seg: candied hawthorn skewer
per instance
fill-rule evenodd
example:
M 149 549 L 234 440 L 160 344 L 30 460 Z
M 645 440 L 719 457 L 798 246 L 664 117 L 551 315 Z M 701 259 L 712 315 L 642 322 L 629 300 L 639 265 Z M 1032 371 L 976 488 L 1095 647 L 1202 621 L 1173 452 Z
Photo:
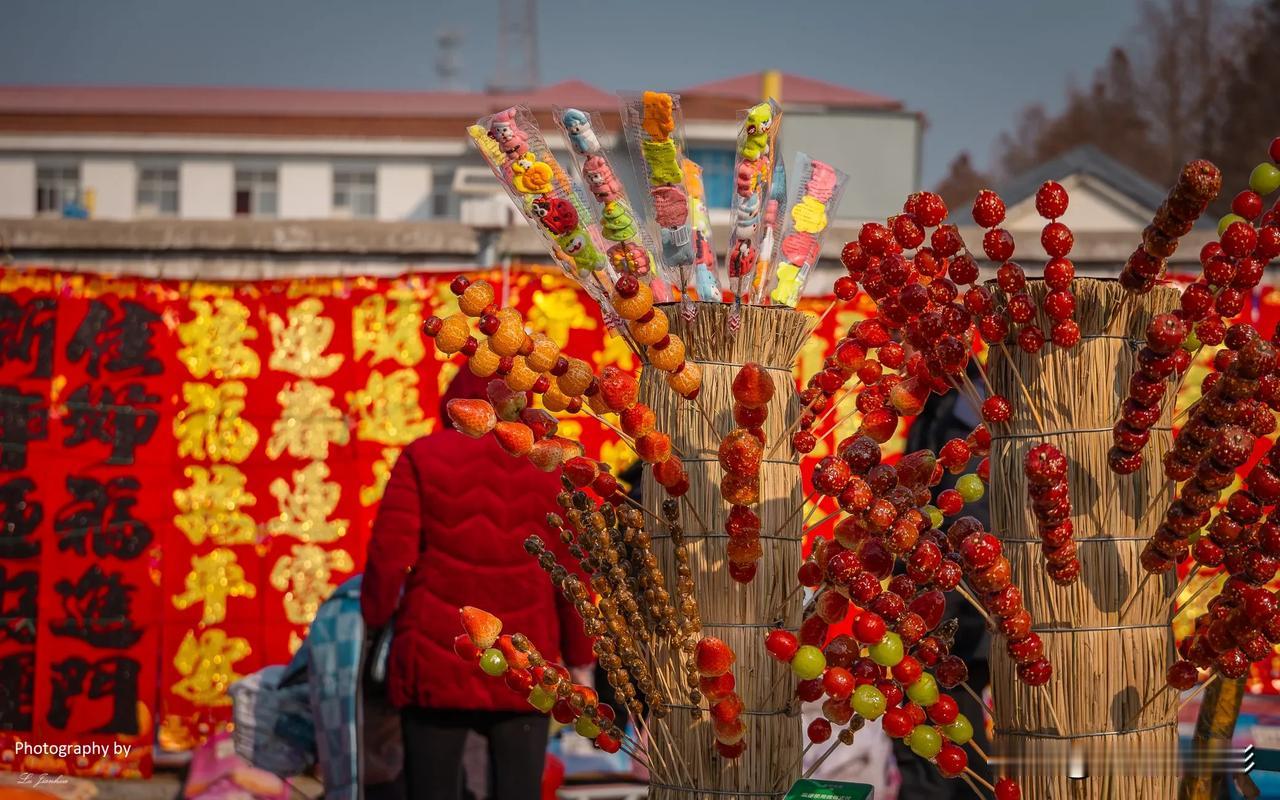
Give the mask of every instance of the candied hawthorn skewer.
M 1024 469 L 1028 483 L 1028 490 L 1042 543 L 1042 552 L 1045 558 L 1046 570 L 1055 583 L 1068 586 L 1078 578 L 1080 570 L 1073 533 L 1069 487 L 1067 479 L 1067 461 L 1061 452 L 1051 444 L 1043 443 L 1029 449 L 1024 458 Z
M 1068 257 L 1074 243 L 1074 237 L 1070 229 L 1060 219 L 1066 212 L 1069 200 L 1068 194 L 1062 185 L 1047 180 L 1037 191 L 1035 202 L 1037 212 L 1049 221 L 1042 230 L 1040 242 L 1049 258 L 1045 265 L 1043 276 L 1049 291 L 1042 300 L 1042 309 L 1053 322 L 1049 337 L 1057 347 L 1071 348 L 1080 342 L 1080 329 L 1074 319 L 1075 299 L 1071 289 L 1074 276 L 1074 266 Z
M 1221 173 L 1216 166 L 1206 160 L 1195 160 L 1184 165 L 1177 181 L 1156 213 L 1152 223 L 1143 230 L 1143 242 L 1129 257 L 1120 275 L 1120 283 L 1127 293 L 1140 295 L 1150 292 L 1165 272 L 1167 260 L 1175 252 L 1180 238 L 1190 232 L 1198 219 L 1221 191 Z
M 1177 499 L 1166 512 L 1164 519 L 1144 548 L 1141 557 L 1142 566 L 1150 573 L 1165 573 L 1188 553 L 1188 538 L 1204 526 L 1222 491 L 1235 480 L 1235 470 L 1246 462 L 1252 451 L 1255 437 L 1246 429 L 1231 422 L 1240 403 L 1249 399 L 1256 390 L 1260 375 L 1274 370 L 1276 349 L 1253 332 L 1253 338 L 1241 345 L 1237 356 L 1230 363 L 1175 439 L 1175 445 L 1165 460 L 1166 475 L 1172 480 L 1185 480 Z M 1250 330 L 1245 326 L 1236 326 L 1232 332 Z
M 566 669 L 561 665 L 546 661 L 527 637 L 519 633 L 501 637 L 502 623 L 498 618 L 481 609 L 465 606 L 459 610 L 464 634 L 455 639 L 454 650 L 462 658 L 477 664 L 484 673 L 492 677 L 504 677 L 509 687 L 526 694 L 529 704 L 543 714 L 554 713 L 558 721 L 573 725 L 578 734 L 593 741 L 600 749 L 610 753 L 617 752 L 629 739 L 614 722 L 612 707 L 600 703 L 595 692 L 588 687 L 573 684 Z
M 1159 314 L 1151 320 L 1146 331 L 1146 341 L 1138 355 L 1138 368 L 1129 381 L 1127 396 L 1122 406 L 1120 418 L 1113 428 L 1113 445 L 1108 454 L 1108 465 L 1114 473 L 1125 475 L 1136 472 L 1143 464 L 1142 451 L 1149 438 L 1149 432 L 1158 422 L 1164 408 L 1165 395 L 1170 385 L 1172 376 L 1178 371 L 1178 355 L 1187 332 L 1185 322 L 1175 313 Z

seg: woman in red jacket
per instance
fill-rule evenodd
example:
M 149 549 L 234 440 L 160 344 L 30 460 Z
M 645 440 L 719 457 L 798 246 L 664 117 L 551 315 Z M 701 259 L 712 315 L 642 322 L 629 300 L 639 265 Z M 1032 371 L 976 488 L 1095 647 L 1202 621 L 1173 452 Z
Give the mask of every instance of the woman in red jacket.
M 441 419 L 446 429 L 419 439 L 404 449 L 391 474 L 373 526 L 361 596 L 364 620 L 371 628 L 394 624 L 388 673 L 390 699 L 401 710 L 408 796 L 412 800 L 461 800 L 463 787 L 462 758 L 467 732 L 474 731 L 488 739 L 492 800 L 523 800 L 538 796 L 550 722 L 500 680 L 488 677 L 453 653 L 452 642 L 461 631 L 458 609 L 466 604 L 483 608 L 503 620 L 505 632 L 525 632 L 546 657 L 575 666 L 590 665 L 594 654 L 575 611 L 555 590 L 535 560 L 524 551 L 523 542 L 531 534 L 540 534 L 549 546 L 564 547 L 545 529 L 545 513 L 557 510 L 554 499 L 561 486 L 558 479 L 506 454 L 492 437 L 472 439 L 452 430 L 443 406 L 454 397 L 484 398 L 486 382 L 462 369 L 442 399 Z

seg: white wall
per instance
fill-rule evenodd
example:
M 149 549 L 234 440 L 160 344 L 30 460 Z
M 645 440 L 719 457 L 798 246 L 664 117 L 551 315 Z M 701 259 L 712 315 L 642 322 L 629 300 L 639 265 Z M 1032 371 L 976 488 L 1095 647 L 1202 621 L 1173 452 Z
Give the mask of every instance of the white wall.
M 179 180 L 180 184 L 179 215 L 184 218 L 197 219 L 230 219 L 233 215 L 234 164 L 229 161 L 201 160 L 184 160 L 180 165 Z
M 1091 175 L 1071 174 L 1054 178 L 1069 192 L 1070 202 L 1062 221 L 1075 232 L 1109 232 L 1120 231 L 1138 234 L 1150 221 L 1156 209 L 1142 207 Z M 1010 230 L 1021 243 L 1023 235 L 1031 236 L 1035 242 L 1046 221 L 1034 209 L 1034 195 L 1008 209 L 1004 227 Z
M 899 211 L 908 194 L 919 189 L 921 121 L 915 114 L 894 112 L 788 112 L 783 122 L 781 137 L 781 150 L 788 167 L 792 168 L 794 153 L 801 151 L 816 159 L 826 162 L 849 175 L 837 216 L 841 219 L 882 219 Z M 794 187 L 794 173 L 789 173 L 789 194 Z
M 95 198 L 91 217 L 98 219 L 129 219 L 135 217 L 137 171 L 136 162 L 130 159 L 112 158 L 108 159 L 92 158 L 81 161 L 81 179 L 82 197 L 91 189 Z
M 279 217 L 287 219 L 321 219 L 332 217 L 332 164 L 326 161 L 283 162 L 279 168 Z
M 33 158 L 13 157 L 0 157 L 0 218 L 32 218 L 35 214 L 35 163 Z
M 381 163 L 377 169 L 377 219 L 384 221 L 426 218 L 429 214 L 429 200 L 432 189 L 432 170 L 427 164 L 404 162 Z

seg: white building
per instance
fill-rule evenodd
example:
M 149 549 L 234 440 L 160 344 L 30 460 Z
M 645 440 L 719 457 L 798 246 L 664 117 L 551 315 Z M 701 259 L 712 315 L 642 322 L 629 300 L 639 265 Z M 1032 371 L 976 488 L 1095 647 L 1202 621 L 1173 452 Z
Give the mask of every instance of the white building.
M 545 130 L 556 130 L 549 117 L 553 104 L 602 111 L 608 127 L 618 132 L 617 97 L 573 80 L 518 97 L 462 92 L 386 92 L 208 88 L 120 88 L 0 87 L 0 218 L 83 216 L 101 220 L 270 218 L 286 220 L 365 219 L 388 221 L 458 219 L 468 200 L 492 195 L 499 189 L 465 135 L 465 127 L 481 116 L 522 101 L 536 112 Z M 887 200 L 918 188 L 921 118 L 896 101 L 800 77 L 782 75 L 781 84 L 789 116 L 783 128 L 784 148 L 804 147 L 860 177 L 845 197 L 846 214 L 857 216 L 888 210 Z M 738 111 L 759 100 L 763 76 L 749 75 L 682 90 L 690 157 L 703 163 L 712 206 L 728 206 Z

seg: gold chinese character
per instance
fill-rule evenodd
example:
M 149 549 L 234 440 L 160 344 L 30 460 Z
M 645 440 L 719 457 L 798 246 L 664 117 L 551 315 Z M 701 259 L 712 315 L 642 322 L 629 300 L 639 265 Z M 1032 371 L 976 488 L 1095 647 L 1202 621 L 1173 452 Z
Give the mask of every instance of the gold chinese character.
M 345 535 L 350 521 L 341 519 L 329 520 L 340 499 L 341 488 L 338 483 L 327 481 L 330 472 L 325 462 L 315 461 L 303 469 L 293 471 L 293 486 L 281 478 L 274 479 L 268 490 L 279 502 L 280 514 L 267 522 L 267 532 L 274 536 L 292 535 L 304 542 L 333 542 Z
M 319 299 L 313 297 L 302 300 L 287 311 L 287 322 L 276 314 L 269 315 L 268 325 L 272 335 L 273 350 L 269 360 L 270 368 L 308 378 L 326 377 L 332 375 L 342 363 L 344 356 L 339 353 L 325 355 L 324 351 L 330 344 L 334 333 L 335 325 L 332 319 L 322 316 L 323 304 Z
M 170 687 L 174 694 L 200 706 L 226 706 L 232 703 L 227 691 L 231 684 L 243 677 L 233 669 L 234 664 L 252 653 L 248 640 L 240 637 L 230 637 L 221 629 L 206 629 L 196 638 L 194 631 L 188 631 L 174 656 L 173 663 L 182 678 Z
M 286 618 L 292 623 L 306 625 L 312 621 L 320 605 L 337 586 L 331 580 L 334 572 L 350 572 L 355 568 L 351 556 L 343 549 L 328 550 L 313 544 L 302 544 L 291 547 L 291 555 L 282 556 L 275 564 L 269 578 L 271 585 L 276 589 L 285 593 L 283 601 Z
M 276 397 L 282 408 L 281 417 L 272 425 L 272 434 L 267 444 L 266 453 L 269 458 L 277 460 L 284 451 L 295 458 L 310 459 L 328 459 L 330 444 L 346 445 L 349 441 L 349 430 L 343 413 L 331 405 L 334 394 L 333 390 L 305 379 L 285 386 Z
M 426 354 L 419 327 L 422 317 L 423 302 L 406 295 L 389 309 L 387 297 L 380 294 L 372 294 L 354 308 L 352 314 L 354 357 L 358 360 L 371 353 L 372 357 L 369 363 L 374 364 L 387 359 L 393 359 L 402 366 L 411 367 L 420 362 Z
M 437 395 L 444 396 L 450 384 L 456 376 L 460 368 L 458 364 L 450 361 L 445 361 L 439 365 L 439 370 L 437 374 Z
M 173 499 L 179 513 L 174 518 L 175 525 L 184 532 L 193 545 L 200 545 L 207 539 L 219 546 L 255 543 L 255 521 L 240 509 L 256 504 L 256 496 L 245 490 L 246 478 L 238 468 L 228 465 L 214 465 L 209 469 L 193 465 L 183 471 L 191 483 L 187 488 L 174 490 Z
M 577 330 L 581 331 L 594 330 L 598 327 L 595 319 L 589 315 L 581 302 L 575 289 L 566 287 L 549 291 L 538 290 L 534 292 L 531 308 L 528 317 L 530 327 L 535 331 L 543 332 L 563 348 L 568 344 L 570 331 Z
M 616 477 L 626 470 L 636 459 L 634 450 L 628 445 L 623 442 L 606 440 L 600 445 L 600 460 L 611 467 L 611 474 Z
M 417 372 L 408 367 L 385 375 L 375 371 L 370 371 L 366 388 L 348 393 L 346 398 L 353 412 L 358 418 L 357 437 L 362 440 L 373 441 L 389 445 L 403 446 L 430 432 L 436 419 L 426 419 L 420 404 Z
M 627 372 L 633 372 L 635 367 L 634 352 L 624 337 L 620 335 L 605 336 L 604 347 L 593 354 L 593 359 L 598 368 L 602 368 L 606 366 L 613 365 Z
M 379 502 L 384 492 L 394 464 L 399 456 L 402 448 L 396 447 L 383 447 L 380 459 L 372 463 L 373 484 L 361 487 L 359 496 L 361 504 L 366 507 L 374 505 Z
M 178 352 L 178 357 L 194 377 L 203 378 L 212 373 L 217 379 L 256 378 L 260 372 L 260 360 L 258 354 L 244 342 L 258 338 L 258 331 L 249 324 L 250 312 L 244 304 L 232 298 L 218 297 L 211 302 L 204 299 L 191 299 L 190 306 L 196 318 L 177 326 L 178 337 L 184 346 Z
M 445 319 L 460 310 L 458 296 L 454 294 L 451 288 L 451 279 L 437 279 L 431 284 L 432 297 L 429 313 Z
M 188 405 L 174 416 L 173 427 L 180 457 L 189 457 L 199 460 L 243 462 L 257 444 L 259 435 L 255 427 L 241 416 L 244 410 L 247 391 L 244 382 L 229 381 L 217 385 L 189 382 L 183 384 L 183 399 Z
M 236 554 L 228 548 L 218 548 L 205 555 L 196 555 L 191 558 L 191 570 L 185 578 L 185 591 L 173 597 L 172 602 L 176 609 L 182 610 L 203 602 L 202 625 L 221 623 L 226 617 L 227 599 L 237 597 L 252 598 L 256 596 L 256 588 L 246 580 L 244 569 L 236 561 Z

